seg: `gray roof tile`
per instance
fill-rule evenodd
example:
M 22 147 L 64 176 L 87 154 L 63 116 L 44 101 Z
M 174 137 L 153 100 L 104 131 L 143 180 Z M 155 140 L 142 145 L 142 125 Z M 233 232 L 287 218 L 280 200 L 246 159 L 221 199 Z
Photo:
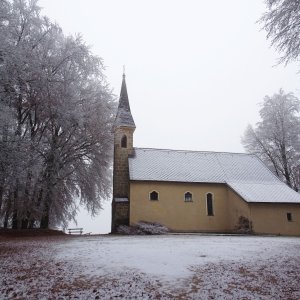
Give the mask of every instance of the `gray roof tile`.
M 226 182 L 230 187 L 244 199 L 248 202 L 254 202 L 275 203 L 273 202 L 280 203 L 300 203 L 300 195 L 292 189 L 285 184 L 281 182 L 275 183 L 253 183 L 231 182 Z

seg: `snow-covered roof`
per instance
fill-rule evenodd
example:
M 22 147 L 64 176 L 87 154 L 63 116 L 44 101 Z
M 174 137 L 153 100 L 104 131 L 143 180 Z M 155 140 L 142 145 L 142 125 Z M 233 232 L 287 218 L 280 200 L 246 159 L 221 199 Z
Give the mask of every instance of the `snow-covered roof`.
M 213 152 L 171 150 L 142 148 L 135 148 L 133 155 L 129 157 L 129 166 L 130 180 L 155 181 L 185 182 L 202 183 L 226 183 L 244 199 L 249 202 L 275 202 L 300 203 L 300 195 L 288 187 L 273 174 L 262 162 L 259 158 L 252 154 Z
M 296 192 L 285 184 L 279 181 L 279 183 L 253 183 L 231 182 L 227 182 L 228 185 L 245 200 L 248 202 L 254 202 L 275 203 L 273 202 L 282 203 L 300 203 L 300 194 Z

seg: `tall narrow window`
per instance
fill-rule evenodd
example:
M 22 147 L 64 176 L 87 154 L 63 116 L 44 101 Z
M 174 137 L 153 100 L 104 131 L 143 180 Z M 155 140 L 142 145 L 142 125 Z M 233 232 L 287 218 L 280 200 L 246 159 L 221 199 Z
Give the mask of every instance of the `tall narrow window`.
M 292 222 L 292 213 L 287 213 L 287 220 L 290 222 Z
M 206 202 L 207 206 L 207 214 L 208 216 L 212 216 L 214 215 L 213 208 L 213 196 L 210 192 L 209 194 L 208 192 L 206 201 L 207 203 Z
M 127 148 L 127 136 L 125 135 L 124 134 L 121 140 L 121 147 L 123 148 Z
M 188 192 L 186 192 L 184 196 L 185 203 L 186 202 L 192 202 L 192 193 Z
M 159 192 L 153 191 L 150 193 L 150 200 L 155 200 L 153 201 L 158 200 L 159 200 L 158 193 Z

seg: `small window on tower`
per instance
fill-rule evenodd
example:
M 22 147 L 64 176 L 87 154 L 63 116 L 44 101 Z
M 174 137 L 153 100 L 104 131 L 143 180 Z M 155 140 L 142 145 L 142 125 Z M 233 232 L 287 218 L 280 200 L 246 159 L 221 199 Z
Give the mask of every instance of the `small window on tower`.
M 153 191 L 150 193 L 150 200 L 155 200 L 153 201 L 157 200 L 155 201 L 159 200 L 158 193 L 159 192 Z
M 186 192 L 184 196 L 185 203 L 186 202 L 192 202 L 192 193 L 188 192 Z
M 127 148 L 127 136 L 125 135 L 124 134 L 121 140 L 121 147 L 123 148 Z
M 287 213 L 287 220 L 290 222 L 292 222 L 292 213 Z

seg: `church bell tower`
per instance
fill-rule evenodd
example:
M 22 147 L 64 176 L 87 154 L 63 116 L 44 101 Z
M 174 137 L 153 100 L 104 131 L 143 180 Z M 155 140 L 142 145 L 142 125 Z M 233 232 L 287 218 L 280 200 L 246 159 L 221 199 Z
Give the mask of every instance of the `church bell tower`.
M 126 85 L 125 74 L 123 76 L 118 108 L 113 128 L 114 134 L 114 150 L 113 173 L 113 189 L 112 212 L 112 222 L 111 231 L 116 232 L 117 227 L 120 225 L 129 225 L 129 182 L 129 173 L 128 156 L 133 153 L 133 134 L 136 127 L 131 113 Z

